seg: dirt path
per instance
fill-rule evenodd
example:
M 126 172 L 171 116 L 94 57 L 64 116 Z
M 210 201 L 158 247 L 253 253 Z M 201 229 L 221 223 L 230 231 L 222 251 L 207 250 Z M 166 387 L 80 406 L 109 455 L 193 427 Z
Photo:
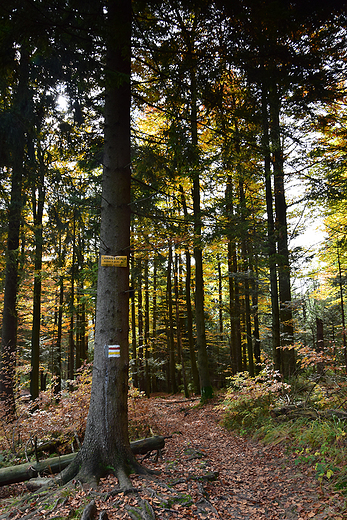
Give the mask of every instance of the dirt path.
M 272 519 L 291 519 L 304 520 L 312 518 L 317 520 L 347 518 L 347 513 L 343 513 L 342 501 L 338 495 L 322 490 L 314 476 L 309 474 L 285 457 L 280 447 L 268 447 L 248 441 L 234 435 L 218 425 L 220 413 L 214 406 L 196 407 L 196 402 L 181 403 L 173 398 L 152 400 L 152 410 L 165 434 L 173 437 L 167 440 L 165 454 L 165 466 L 163 470 L 171 480 L 185 478 L 189 480 L 174 487 L 188 494 L 192 489 L 192 481 L 188 476 L 218 474 L 217 480 L 198 485 L 198 489 L 213 507 L 216 518 L 229 519 Z
M 159 430 L 160 434 L 168 436 L 162 458 L 157 461 L 149 459 L 142 462 L 146 467 L 161 471 L 160 475 L 152 479 L 142 479 L 137 476 L 131 476 L 136 493 L 125 494 L 117 492 L 117 481 L 113 476 L 103 479 L 97 493 L 86 491 L 76 482 L 74 488 L 47 498 L 32 495 L 28 499 L 24 496 L 11 515 L 2 515 L 0 506 L 0 519 L 9 518 L 13 520 L 60 520 L 64 518 L 81 518 L 83 509 L 91 500 L 95 500 L 98 518 L 103 510 L 109 520 L 173 520 L 177 519 L 212 520 L 275 520 L 279 519 L 298 520 L 339 520 L 347 518 L 343 508 L 343 501 L 339 495 L 320 488 L 319 484 L 313 475 L 287 458 L 279 447 L 266 447 L 236 436 L 218 425 L 221 413 L 213 403 L 202 407 L 198 406 L 198 400 L 189 401 L 176 397 L 155 398 L 145 401 L 144 422 L 148 421 Z M 6 500 L 3 487 L 1 496 Z

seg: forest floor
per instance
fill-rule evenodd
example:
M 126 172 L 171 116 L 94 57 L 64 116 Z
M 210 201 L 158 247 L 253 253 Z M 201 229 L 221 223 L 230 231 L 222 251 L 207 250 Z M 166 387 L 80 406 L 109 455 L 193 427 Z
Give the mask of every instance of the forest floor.
M 118 492 L 116 478 L 111 476 L 102 480 L 97 492 L 84 490 L 79 483 L 65 490 L 29 494 L 24 483 L 0 488 L 0 518 L 23 519 L 44 519 L 81 518 L 87 504 L 94 500 L 97 511 L 95 518 L 152 520 L 157 519 L 259 520 L 296 519 L 339 520 L 347 518 L 344 497 L 332 490 L 327 483 L 318 483 L 314 470 L 302 465 L 295 465 L 295 456 L 286 454 L 281 446 L 267 446 L 235 435 L 219 425 L 222 413 L 216 400 L 203 406 L 199 405 L 198 399 L 187 400 L 180 396 L 159 396 L 146 400 L 146 420 L 153 424 L 157 433 L 168 437 L 161 457 L 158 461 L 147 459 L 143 461 L 144 466 L 161 472 L 158 476 L 148 479 L 140 478 L 135 475 L 131 477 L 135 492 L 126 494 Z M 5 507 L 11 504 L 11 510 L 4 515 Z

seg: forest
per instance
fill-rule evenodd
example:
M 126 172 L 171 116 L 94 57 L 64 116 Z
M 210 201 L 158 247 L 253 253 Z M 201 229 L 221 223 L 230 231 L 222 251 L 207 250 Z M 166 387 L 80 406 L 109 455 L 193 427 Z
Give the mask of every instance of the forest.
M 239 3 L 239 11 L 220 5 L 170 4 L 163 2 L 148 6 L 135 2 L 132 41 L 131 201 L 130 298 L 130 373 L 132 385 L 144 392 L 200 392 L 197 351 L 205 351 L 210 385 L 223 388 L 229 376 L 245 370 L 253 376 L 268 362 L 286 378 L 295 373 L 302 361 L 318 354 L 346 367 L 344 299 L 346 245 L 344 221 L 345 193 L 345 17 L 329 10 L 301 12 L 282 2 L 270 3 L 267 10 L 261 2 Z M 18 380 L 34 399 L 54 381 L 58 392 L 85 362 L 92 362 L 99 253 L 101 184 L 103 148 L 102 54 L 101 27 L 94 26 L 96 3 L 62 7 L 47 1 L 37 7 L 15 2 L 2 10 L 1 107 L 1 253 L 2 346 L 10 344 Z M 322 223 L 320 250 L 313 250 L 309 231 L 299 246 L 295 244 L 307 225 L 313 234 L 317 219 Z
M 265 373 L 287 386 L 304 373 L 319 378 L 330 372 L 343 386 L 347 369 L 345 298 L 347 259 L 346 220 L 346 15 L 344 3 L 238 0 L 169 1 L 10 0 L 0 7 L 0 239 L 1 327 L 0 391 L 2 428 L 20 417 L 23 403 L 35 412 L 49 396 L 56 402 L 88 378 L 94 359 L 97 314 L 106 316 L 113 285 L 120 283 L 125 317 L 112 340 L 129 350 L 128 386 L 133 395 L 182 394 L 187 398 L 199 395 L 203 403 L 239 379 L 263 381 Z M 120 176 L 104 188 L 113 149 L 123 150 L 130 142 L 128 188 Z M 108 195 L 116 197 L 121 213 L 107 213 Z M 125 223 L 129 228 L 129 245 L 121 237 Z M 108 272 L 101 290 L 99 272 Z M 108 221 L 108 232 L 100 230 L 102 220 Z M 115 158 L 115 171 L 122 169 Z

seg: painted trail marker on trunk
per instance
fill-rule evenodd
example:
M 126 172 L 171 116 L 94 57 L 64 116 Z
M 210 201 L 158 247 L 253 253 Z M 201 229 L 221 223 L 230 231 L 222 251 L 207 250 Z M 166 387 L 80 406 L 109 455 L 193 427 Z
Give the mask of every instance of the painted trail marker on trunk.
M 108 356 L 109 358 L 114 357 L 120 357 L 120 345 L 109 345 L 108 348 Z

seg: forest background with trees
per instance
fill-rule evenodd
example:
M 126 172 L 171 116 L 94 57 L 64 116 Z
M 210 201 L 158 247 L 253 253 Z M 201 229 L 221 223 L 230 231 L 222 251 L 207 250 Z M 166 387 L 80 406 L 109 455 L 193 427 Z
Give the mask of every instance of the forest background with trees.
M 49 387 L 56 395 L 71 388 L 81 366 L 93 362 L 97 279 L 101 253 L 116 256 L 122 251 L 129 259 L 129 276 L 122 290 L 129 305 L 130 385 L 145 394 L 168 392 L 201 393 L 202 399 L 211 398 L 213 390 L 227 387 L 230 376 L 247 371 L 254 378 L 266 365 L 287 381 L 308 366 L 326 365 L 346 373 L 347 357 L 344 303 L 347 265 L 346 216 L 346 15 L 337 3 L 263 2 L 252 0 L 233 2 L 132 2 L 131 67 L 131 115 L 130 200 L 113 222 L 114 227 L 126 212 L 131 230 L 129 250 L 118 242 L 100 235 L 101 208 L 106 195 L 102 190 L 102 169 L 105 165 L 104 129 L 108 114 L 103 91 L 127 82 L 122 76 L 113 77 L 108 67 L 110 34 L 105 27 L 113 2 L 46 1 L 32 2 L 11 0 L 0 10 L 0 165 L 1 187 L 0 221 L 2 326 L 0 392 L 7 414 L 15 416 L 18 398 L 29 392 L 33 401 Z M 319 252 L 295 243 L 310 224 L 318 219 L 325 234 Z M 98 306 L 106 298 L 112 282 L 98 296 Z M 112 267 L 107 271 L 121 273 L 122 267 Z

